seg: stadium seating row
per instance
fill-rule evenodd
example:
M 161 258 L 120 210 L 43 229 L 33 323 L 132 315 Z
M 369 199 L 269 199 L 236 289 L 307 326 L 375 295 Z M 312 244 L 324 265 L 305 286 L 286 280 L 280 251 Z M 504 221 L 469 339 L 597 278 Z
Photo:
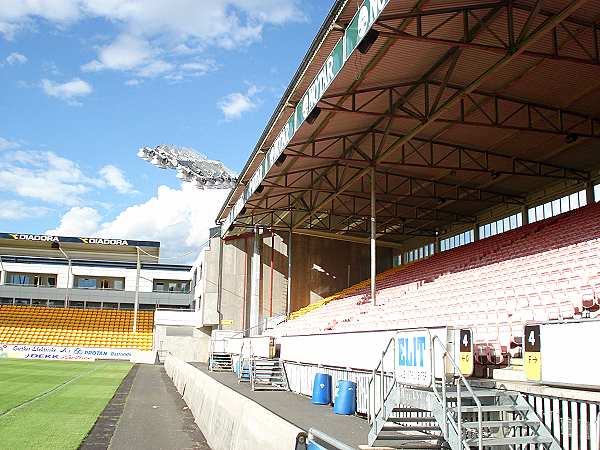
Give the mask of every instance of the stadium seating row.
M 600 290 L 600 205 L 592 205 L 438 254 L 395 270 L 388 271 L 377 282 L 377 305 L 373 306 L 370 300 L 368 283 L 364 282 L 335 296 L 333 300 L 275 328 L 273 335 L 313 334 L 333 332 L 378 330 L 441 326 L 468 327 L 474 329 L 474 340 L 479 360 L 495 364 L 500 363 L 511 350 L 519 347 L 524 323 L 532 321 L 545 321 L 598 315 Z
M 34 345 L 46 345 L 74 347 L 135 348 L 142 350 L 152 350 L 154 313 L 150 311 L 142 311 L 138 312 L 137 332 L 132 334 L 133 320 L 133 311 L 113 310 L 85 310 L 74 308 L 54 308 L 23 306 L 14 306 L 0 305 L 0 343 Z

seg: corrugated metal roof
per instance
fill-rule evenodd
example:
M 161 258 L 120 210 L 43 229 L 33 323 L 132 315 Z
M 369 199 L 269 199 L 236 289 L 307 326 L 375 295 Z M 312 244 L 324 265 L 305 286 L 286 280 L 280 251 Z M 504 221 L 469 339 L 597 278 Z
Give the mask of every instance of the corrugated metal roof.
M 547 32 L 498 70 L 493 66 L 512 52 L 504 48 L 509 41 L 506 1 L 423 1 L 423 17 L 409 16 L 417 2 L 390 0 L 375 27 L 382 33 L 367 54 L 354 53 L 328 89 L 319 105 L 324 110 L 313 124 L 304 123 L 290 143 L 285 164 L 271 168 L 263 191 L 252 196 L 252 204 L 268 209 L 269 204 L 283 204 L 283 194 L 294 188 L 313 189 L 312 193 L 295 192 L 294 202 L 299 209 L 313 208 L 331 197 L 331 205 L 322 208 L 335 215 L 343 211 L 346 194 L 334 198 L 330 195 L 368 164 L 357 150 L 348 151 L 359 140 L 361 131 L 377 130 L 376 136 L 366 138 L 360 147 L 363 155 L 388 149 L 382 171 L 394 171 L 394 182 L 385 174 L 377 174 L 381 195 L 393 195 L 402 177 L 416 177 L 429 182 L 414 190 L 415 198 L 400 196 L 402 203 L 465 215 L 476 213 L 496 202 L 512 202 L 545 184 L 556 182 L 558 172 L 544 163 L 562 166 L 565 177 L 578 178 L 581 173 L 570 169 L 588 170 L 600 166 L 600 158 L 593 150 L 600 136 L 600 72 L 598 40 L 592 39 L 590 24 L 600 18 L 600 1 L 546 0 L 540 14 L 528 19 L 535 1 L 513 1 L 513 39 L 518 43 L 521 33 L 532 34 L 550 17 L 573 5 L 581 5 L 556 30 Z M 309 85 L 342 33 L 330 30 L 290 97 L 297 101 Z M 512 166 L 512 157 L 541 171 L 539 176 L 523 171 L 498 177 L 485 155 L 498 154 L 491 158 L 503 172 Z M 289 107 L 274 124 L 261 143 L 262 148 L 268 147 L 291 111 Z M 463 188 L 478 189 L 479 201 L 471 193 L 447 202 L 443 193 Z M 356 5 L 347 4 L 340 15 L 337 24 L 347 24 L 356 11 Z M 357 181 L 348 192 L 358 192 L 354 202 L 364 203 L 365 183 Z M 404 107 L 395 110 L 392 122 L 388 127 L 390 101 L 394 104 L 402 101 Z M 468 96 L 457 97 L 460 90 L 474 82 L 478 85 Z M 405 146 L 391 146 L 408 133 L 415 136 Z M 471 165 L 458 166 L 458 157 L 472 157 Z M 472 149 L 474 153 L 451 151 L 460 145 Z M 430 186 L 436 186 L 436 197 L 425 198 Z M 316 139 L 324 141 L 301 147 L 296 144 Z M 464 38 L 465 17 L 468 17 L 469 36 Z M 452 102 L 440 113 L 432 108 Z M 352 135 L 345 139 L 333 140 L 337 135 Z M 474 7 L 466 12 L 457 9 L 465 6 Z M 300 174 L 313 166 L 321 169 Z M 493 69 L 493 75 L 477 80 Z M 302 217 L 306 213 L 295 212 L 294 217 Z M 402 30 L 393 30 L 401 24 L 405 25 Z M 428 120 L 433 113 L 438 121 Z M 273 225 L 266 217 L 264 225 Z M 298 201 L 299 196 L 304 196 L 304 203 Z M 444 148 L 440 143 L 454 144 Z M 304 157 L 295 157 L 302 150 Z

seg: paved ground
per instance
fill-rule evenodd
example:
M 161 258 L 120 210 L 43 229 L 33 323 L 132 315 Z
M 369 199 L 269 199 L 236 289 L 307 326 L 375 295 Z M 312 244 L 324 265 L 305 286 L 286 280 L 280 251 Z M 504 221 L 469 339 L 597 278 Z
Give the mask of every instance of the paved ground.
M 206 368 L 206 364 L 198 363 L 191 363 L 196 367 L 213 378 L 243 395 L 255 401 L 267 409 L 302 429 L 306 431 L 312 427 L 324 432 L 346 444 L 355 448 L 359 445 L 367 444 L 369 427 L 367 421 L 357 416 L 346 416 L 334 414 L 331 406 L 313 405 L 309 398 L 291 392 L 265 391 L 252 391 L 248 383 L 238 383 L 237 378 L 234 373 L 227 373 L 209 372 Z
M 112 398 L 99 416 L 93 428 L 80 446 L 80 450 L 104 450 L 108 447 L 116 429 L 119 419 L 123 413 L 127 398 L 130 392 L 139 366 L 134 366 L 123 380 Z
M 184 449 L 211 450 L 204 437 L 195 423 L 191 413 L 178 393 L 162 366 L 156 365 L 139 365 L 137 369 L 131 390 L 125 404 L 123 413 L 117 424 L 116 429 L 109 446 L 110 450 L 165 450 Z

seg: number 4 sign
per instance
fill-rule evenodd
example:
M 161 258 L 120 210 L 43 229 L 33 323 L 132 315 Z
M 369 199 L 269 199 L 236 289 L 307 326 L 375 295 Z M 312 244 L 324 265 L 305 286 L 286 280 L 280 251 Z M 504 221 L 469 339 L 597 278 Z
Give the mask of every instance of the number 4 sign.
M 541 350 L 540 325 L 526 325 L 524 329 L 524 368 L 525 374 L 528 380 L 537 381 L 541 381 Z

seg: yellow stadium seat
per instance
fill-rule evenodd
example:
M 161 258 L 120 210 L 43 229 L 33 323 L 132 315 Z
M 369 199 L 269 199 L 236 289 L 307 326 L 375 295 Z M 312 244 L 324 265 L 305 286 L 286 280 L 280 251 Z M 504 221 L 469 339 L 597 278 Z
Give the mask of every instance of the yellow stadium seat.
M 137 334 L 132 334 L 133 316 L 133 311 L 105 310 L 88 310 L 40 307 L 0 305 L 0 342 L 11 344 L 53 345 L 59 346 L 133 348 L 148 350 L 152 348 L 153 336 L 153 311 L 139 312 Z

